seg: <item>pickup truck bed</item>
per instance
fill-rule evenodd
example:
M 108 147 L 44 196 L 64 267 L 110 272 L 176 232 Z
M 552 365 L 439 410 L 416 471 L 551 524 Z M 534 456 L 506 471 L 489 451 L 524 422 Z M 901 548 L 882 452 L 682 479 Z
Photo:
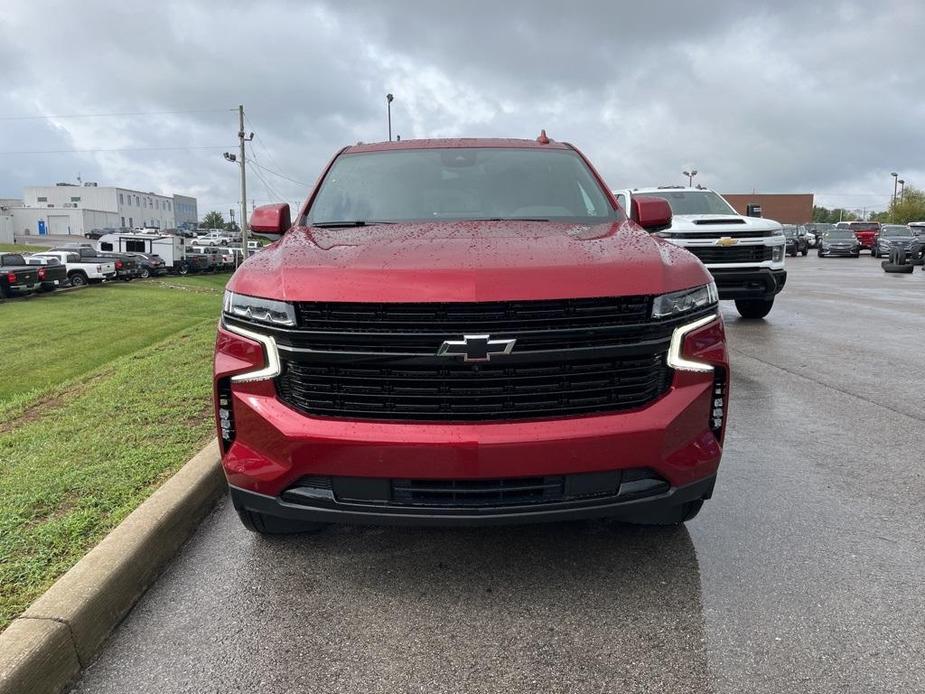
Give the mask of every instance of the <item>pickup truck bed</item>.
M 39 268 L 27 264 L 23 256 L 18 253 L 0 253 L 0 295 L 7 297 L 30 293 L 36 289 L 39 284 Z

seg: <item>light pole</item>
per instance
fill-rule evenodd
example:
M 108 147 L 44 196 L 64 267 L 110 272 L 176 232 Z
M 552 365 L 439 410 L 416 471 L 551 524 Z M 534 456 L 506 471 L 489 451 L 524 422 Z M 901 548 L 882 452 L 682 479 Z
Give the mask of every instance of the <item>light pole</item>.
M 890 175 L 894 178 L 894 188 L 890 206 L 891 210 L 890 218 L 892 222 L 894 213 L 893 209 L 895 205 L 897 190 L 898 177 L 898 173 L 892 171 Z
M 899 179 L 898 182 L 900 186 L 899 196 L 899 200 L 900 204 L 902 204 L 904 197 L 904 186 L 905 182 L 903 179 Z
M 391 143 L 392 139 L 391 116 L 391 104 L 394 98 L 393 93 L 388 93 L 386 96 L 387 103 L 388 125 L 388 132 L 389 140 Z
M 682 171 L 683 175 L 687 176 L 689 180 L 689 187 L 693 187 L 692 182 L 693 177 L 697 175 L 698 171 L 696 169 L 692 169 L 689 171 Z

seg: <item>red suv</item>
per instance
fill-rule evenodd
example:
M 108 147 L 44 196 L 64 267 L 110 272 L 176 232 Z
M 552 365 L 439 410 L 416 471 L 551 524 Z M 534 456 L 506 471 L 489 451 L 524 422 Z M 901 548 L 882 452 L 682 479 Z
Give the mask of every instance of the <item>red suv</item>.
M 309 530 L 328 522 L 459 525 L 514 523 L 608 516 L 652 524 L 680 523 L 693 517 L 712 492 L 721 455 L 727 408 L 729 369 L 716 289 L 708 270 L 689 252 L 646 233 L 670 226 L 671 210 L 662 198 L 636 197 L 629 220 L 592 166 L 576 148 L 541 137 L 536 141 L 497 139 L 422 140 L 348 146 L 336 154 L 291 225 L 288 204 L 264 206 L 253 211 L 251 230 L 280 239 L 243 264 L 228 283 L 216 345 L 214 379 L 217 426 L 232 500 L 247 528 L 267 533 Z

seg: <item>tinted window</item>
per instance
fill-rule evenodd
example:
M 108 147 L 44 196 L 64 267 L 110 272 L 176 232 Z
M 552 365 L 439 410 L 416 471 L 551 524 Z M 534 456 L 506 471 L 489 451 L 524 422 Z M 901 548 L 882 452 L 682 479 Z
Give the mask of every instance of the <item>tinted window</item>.
M 13 266 L 20 265 L 18 266 L 26 265 L 24 257 L 20 254 L 7 254 L 2 257 L 2 265 Z
M 825 233 L 828 239 L 855 239 L 854 233 L 849 230 L 840 229 L 831 230 Z
M 125 246 L 126 244 L 126 251 L 133 252 L 141 252 L 145 251 L 145 242 L 142 240 L 127 240 Z
M 711 191 L 694 191 L 660 190 L 654 193 L 648 193 L 639 195 L 651 195 L 661 197 L 668 201 L 675 215 L 719 214 L 726 215 L 737 215 L 736 211 L 717 194 Z
M 880 235 L 886 237 L 912 237 L 912 231 L 909 227 L 899 226 L 884 226 L 881 230 Z
M 590 223 L 623 218 L 622 214 L 614 210 L 585 163 L 573 151 L 509 148 L 436 148 L 347 154 L 338 158 L 325 178 L 308 215 L 311 223 L 347 221 L 450 221 L 454 220 L 531 218 Z
M 113 247 L 112 243 L 108 242 L 102 242 L 100 245 L 100 249 L 103 251 L 113 251 Z

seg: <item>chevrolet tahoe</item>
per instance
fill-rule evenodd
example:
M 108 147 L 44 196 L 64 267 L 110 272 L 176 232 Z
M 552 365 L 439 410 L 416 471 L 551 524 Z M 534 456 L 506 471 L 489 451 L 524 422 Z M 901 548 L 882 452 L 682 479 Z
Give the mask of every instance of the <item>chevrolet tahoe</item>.
M 536 141 L 507 139 L 407 140 L 345 147 L 336 154 L 292 221 L 288 203 L 258 207 L 250 220 L 251 230 L 278 240 L 244 262 L 227 283 L 214 357 L 215 419 L 231 499 L 245 527 L 260 534 L 315 530 L 327 523 L 451 525 L 483 525 L 607 517 L 645 524 L 677 524 L 692 519 L 711 495 L 721 457 L 728 410 L 729 367 L 714 278 L 694 256 L 649 232 L 671 227 L 671 209 L 662 198 L 637 196 L 627 217 L 588 160 L 575 147 L 548 139 L 543 133 Z

